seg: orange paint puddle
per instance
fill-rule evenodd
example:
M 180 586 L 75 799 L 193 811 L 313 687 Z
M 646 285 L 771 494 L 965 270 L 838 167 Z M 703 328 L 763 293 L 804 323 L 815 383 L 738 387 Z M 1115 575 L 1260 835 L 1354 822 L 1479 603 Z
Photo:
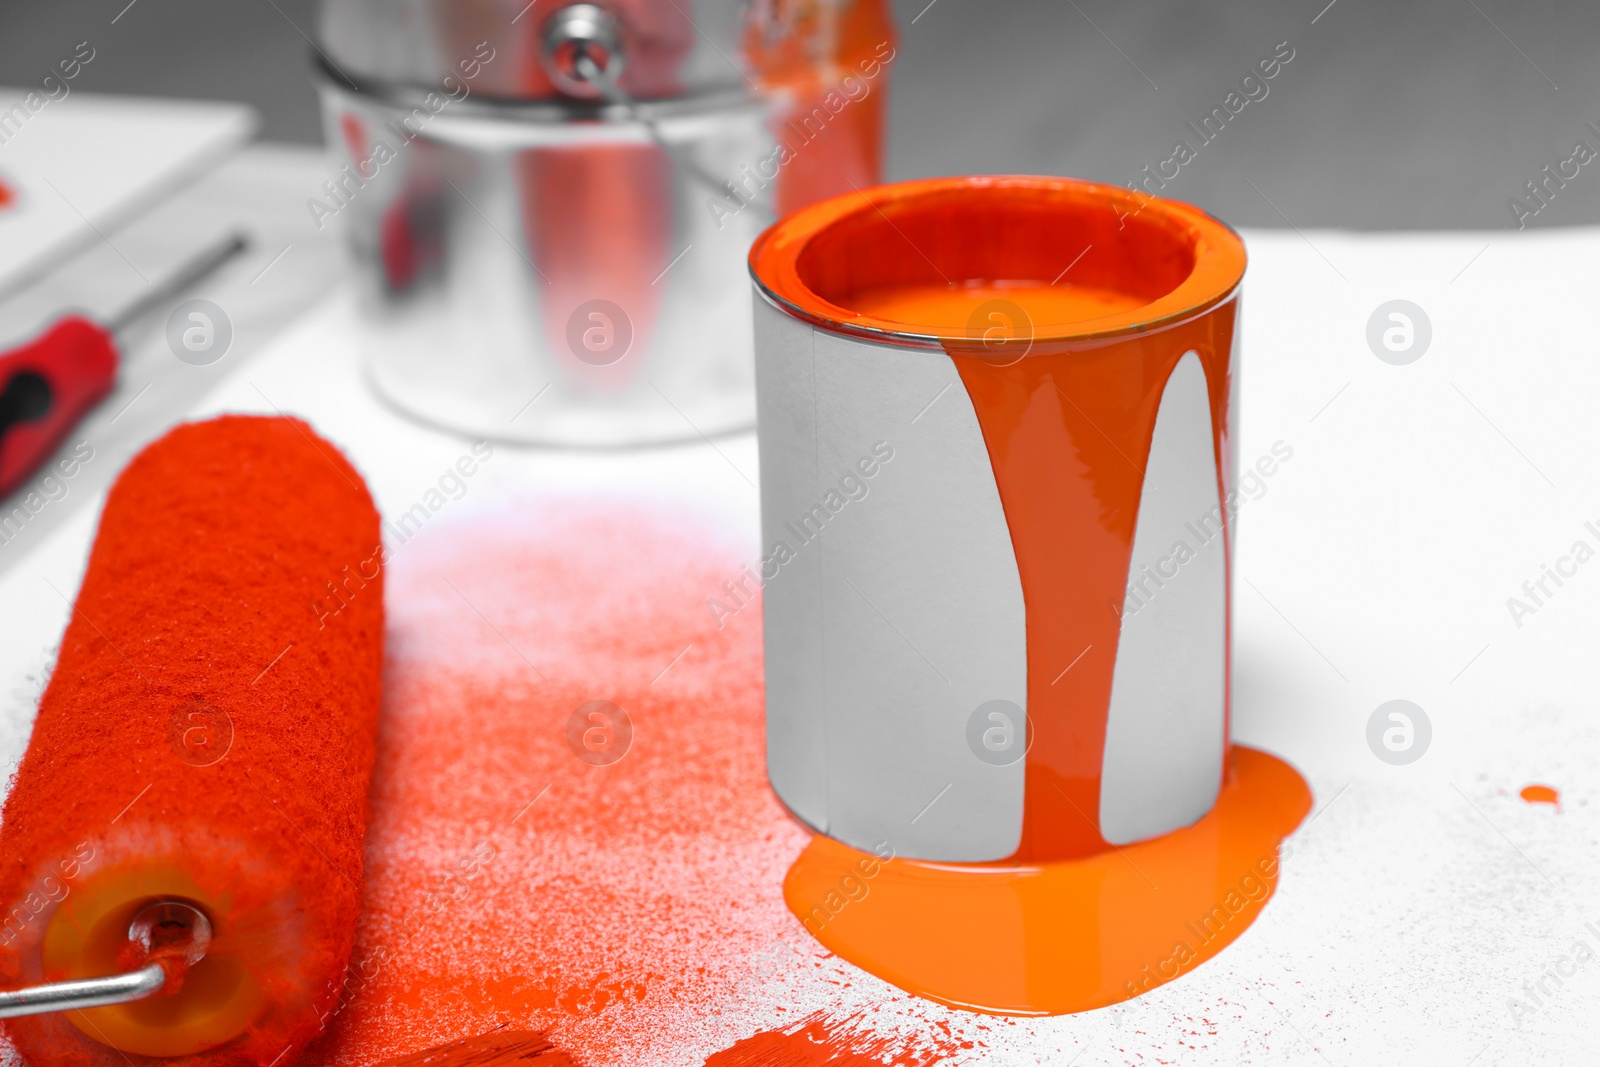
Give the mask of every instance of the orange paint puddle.
M 1088 285 L 1080 286 L 1064 282 L 1054 286 L 1041 281 L 985 281 L 960 285 L 914 284 L 861 290 L 854 295 L 852 304 L 864 314 L 905 324 L 911 329 L 930 326 L 943 330 L 964 330 L 985 302 L 1007 301 L 1027 315 L 1023 323 L 1038 326 L 1077 323 L 1101 318 L 1138 307 L 1144 300 L 1115 288 Z M 1003 309 L 990 309 L 1001 318 L 980 317 L 983 327 L 997 326 L 1008 330 L 1018 326 Z
M 1560 809 L 1560 795 L 1558 790 L 1549 786 L 1537 784 L 1530 784 L 1520 791 L 1521 798 L 1528 803 L 1541 803 L 1548 804 Z
M 1253 923 L 1278 883 L 1278 846 L 1311 809 L 1310 788 L 1290 765 L 1261 751 L 1234 746 L 1224 786 L 1214 809 L 1196 824 L 1159 838 L 1075 860 L 1036 864 L 955 865 L 900 859 L 881 860 L 823 836 L 815 836 L 789 871 L 783 890 L 790 909 L 826 948 L 880 978 L 919 996 L 968 1010 L 1011 1015 L 1057 1015 L 1091 1010 L 1130 999 L 1176 978 L 1216 955 Z
M 975 1043 L 950 1040 L 946 1034 L 930 1033 L 919 1040 L 877 1035 L 861 1030 L 858 1016 L 835 1021 L 818 1012 L 792 1026 L 755 1035 L 711 1056 L 703 1067 L 886 1067 L 928 1067 L 945 1062 L 958 1051 L 972 1048 Z

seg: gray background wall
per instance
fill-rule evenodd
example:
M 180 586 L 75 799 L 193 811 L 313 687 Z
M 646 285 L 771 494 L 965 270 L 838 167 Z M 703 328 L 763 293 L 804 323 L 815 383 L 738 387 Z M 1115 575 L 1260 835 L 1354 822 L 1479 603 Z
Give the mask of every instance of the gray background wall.
M 1600 138 L 1583 123 L 1600 120 L 1600 5 L 1556 0 L 1334 0 L 1238 0 L 1226 3 L 1174 0 L 1122 5 L 1103 0 L 907 0 L 895 4 L 902 41 L 894 72 L 889 178 L 986 171 L 1065 173 L 1123 183 L 1171 154 L 1173 144 L 1281 40 L 1295 49 L 1295 59 L 1165 191 L 1245 226 L 1504 229 L 1515 224 L 1506 202 L 1545 166 L 1567 158 L 1579 138 L 1600 151 Z M 305 75 L 314 0 L 134 0 L 55 0 L 30 4 L 16 0 L 0 9 L 0 85 L 34 83 L 78 41 L 90 40 L 98 54 L 76 85 L 84 90 L 244 100 L 262 109 L 266 139 L 311 142 L 321 139 L 315 98 Z M 1600 221 L 1600 163 L 1583 169 L 1529 225 L 1574 225 Z

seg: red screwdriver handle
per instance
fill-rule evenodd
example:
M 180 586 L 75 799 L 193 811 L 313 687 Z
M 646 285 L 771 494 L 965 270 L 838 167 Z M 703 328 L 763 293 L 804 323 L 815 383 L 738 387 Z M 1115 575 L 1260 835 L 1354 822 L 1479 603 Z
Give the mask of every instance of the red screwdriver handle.
M 0 355 L 0 498 L 15 490 L 58 446 L 80 419 L 111 390 L 116 378 L 118 358 L 114 335 L 89 319 L 75 315 L 61 319 L 35 340 Z

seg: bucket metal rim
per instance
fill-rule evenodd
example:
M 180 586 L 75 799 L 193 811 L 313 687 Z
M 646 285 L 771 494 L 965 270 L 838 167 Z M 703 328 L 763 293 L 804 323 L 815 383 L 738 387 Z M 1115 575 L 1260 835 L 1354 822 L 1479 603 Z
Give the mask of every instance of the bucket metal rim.
M 457 99 L 438 86 L 359 76 L 352 77 L 334 66 L 320 50 L 313 49 L 312 82 L 318 87 L 399 110 L 428 109 L 428 97 L 448 99 L 451 118 L 473 118 L 521 125 L 536 124 L 555 125 L 602 124 L 618 126 L 641 125 L 639 116 L 661 123 L 741 111 L 761 112 L 788 94 L 781 91 L 755 93 L 745 88 L 729 87 L 702 90 L 671 98 L 638 101 L 632 108 L 619 104 L 571 99 L 531 101 L 473 93 Z

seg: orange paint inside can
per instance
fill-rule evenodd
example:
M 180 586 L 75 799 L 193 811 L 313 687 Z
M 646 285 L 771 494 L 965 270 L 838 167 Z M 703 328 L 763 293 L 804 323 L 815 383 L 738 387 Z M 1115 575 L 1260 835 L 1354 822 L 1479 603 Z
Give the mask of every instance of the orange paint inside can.
M 1278 846 L 1310 811 L 1311 792 L 1294 768 L 1267 753 L 1236 745 L 1232 750 L 1225 785 L 1212 811 L 1191 826 L 1160 837 L 1079 859 L 1039 864 L 945 864 L 870 855 L 821 835 L 814 837 L 785 878 L 785 901 L 813 935 L 833 953 L 909 992 L 958 1008 L 1003 1015 L 1056 1015 L 1095 1009 L 1130 999 L 1178 977 L 1219 953 L 1255 921 L 1279 881 Z
M 1549 786 L 1538 784 L 1530 784 L 1522 789 L 1519 794 L 1523 800 L 1529 803 L 1542 803 L 1554 806 L 1559 810 L 1560 802 L 1560 795 L 1558 790 Z
M 1082 286 L 1064 282 L 1053 286 L 1027 280 L 1016 281 L 996 280 L 955 286 L 940 284 L 887 286 L 858 292 L 853 302 L 863 313 L 912 326 L 931 326 L 941 330 L 965 329 L 976 315 L 985 328 L 1007 331 L 1011 326 L 995 305 L 1004 300 L 1026 309 L 1038 322 L 1063 324 L 1094 320 L 1136 308 L 1142 301 L 1120 290 L 1099 286 Z
M 877 291 L 944 292 L 955 306 L 965 304 L 968 288 L 988 286 L 1018 290 L 1009 295 L 1027 315 L 1010 333 L 1020 348 L 1060 342 L 1079 344 L 1157 330 L 1213 308 L 1233 297 L 1245 270 L 1245 248 L 1235 232 L 1190 204 L 1142 197 L 1126 189 L 1063 178 L 992 176 L 930 179 L 880 186 L 829 199 L 787 216 L 765 232 L 752 247 L 749 266 L 758 283 L 792 313 L 823 328 L 893 344 L 987 346 L 982 332 L 940 324 L 946 308 L 930 320 L 904 307 L 869 307 Z M 1089 319 L 1072 293 L 1089 290 L 1115 294 L 1117 308 Z

